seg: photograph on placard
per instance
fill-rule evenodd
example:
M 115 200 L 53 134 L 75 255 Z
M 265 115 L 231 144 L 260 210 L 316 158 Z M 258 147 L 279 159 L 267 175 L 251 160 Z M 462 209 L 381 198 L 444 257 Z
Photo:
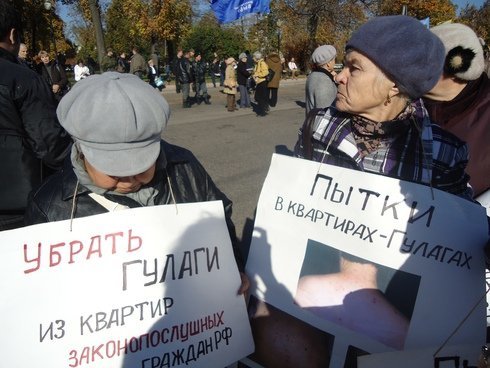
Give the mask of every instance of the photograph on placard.
M 401 350 L 404 346 L 416 300 L 421 278 L 417 275 L 394 269 L 357 257 L 324 244 L 310 240 L 307 245 L 295 298 L 295 302 L 302 308 L 324 319 L 354 331 L 368 336 L 388 346 Z

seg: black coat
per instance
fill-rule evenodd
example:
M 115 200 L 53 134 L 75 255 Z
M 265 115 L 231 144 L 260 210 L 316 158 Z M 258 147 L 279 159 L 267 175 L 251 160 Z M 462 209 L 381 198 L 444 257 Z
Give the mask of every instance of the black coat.
M 237 65 L 237 83 L 240 85 L 247 85 L 247 79 L 249 78 L 251 74 L 247 69 L 247 63 L 244 62 L 240 60 Z
M 117 62 L 116 71 L 120 72 L 121 73 L 128 73 L 130 68 L 129 63 L 125 58 L 121 57 L 120 56 Z
M 167 179 L 167 175 L 170 181 L 176 203 L 188 203 L 221 200 L 224 206 L 226 220 L 238 266 L 242 272 L 244 267 L 242 258 L 238 249 L 235 228 L 231 219 L 232 209 L 232 202 L 216 186 L 204 168 L 193 154 L 189 150 L 161 141 L 161 149 L 164 153 L 157 161 L 157 166 L 154 179 L 147 185 L 153 185 L 159 189 L 159 193 L 155 199 L 157 205 L 174 203 L 173 202 Z M 77 178 L 72 168 L 71 159 L 67 158 L 63 170 L 47 179 L 38 190 L 32 193 L 26 213 L 25 220 L 26 225 L 70 219 L 74 194 L 77 183 Z M 76 194 L 76 207 L 74 213 L 74 218 L 83 217 L 107 212 L 107 210 L 89 196 L 90 190 L 80 184 Z M 142 206 L 138 203 L 124 195 L 104 195 L 110 200 L 132 208 Z
M 179 82 L 183 84 L 191 83 L 193 79 L 192 72 L 191 64 L 188 58 L 184 57 L 182 57 L 179 62 L 179 75 L 178 73 Z
M 220 60 L 219 67 L 220 71 L 222 75 L 224 75 L 226 70 L 227 65 L 226 64 L 224 60 L 222 60 L 221 62 Z
M 179 77 L 178 76 L 180 72 L 180 64 L 183 57 L 178 58 L 177 56 L 172 62 L 172 73 L 173 73 L 175 77 Z
M 220 62 L 218 61 L 214 62 L 213 62 L 211 66 L 212 73 L 216 74 L 214 75 L 219 75 L 221 73 L 220 66 Z
M 59 101 L 64 94 L 68 91 L 69 83 L 65 72 L 62 66 L 58 64 L 58 62 L 54 60 L 51 60 L 48 65 L 40 64 L 40 71 L 43 78 L 50 87 L 51 87 L 55 84 L 59 85 L 60 87 L 59 91 L 55 94 L 55 98 Z M 51 74 L 47 71 L 48 67 L 51 72 Z
M 194 73 L 195 81 L 198 83 L 204 83 L 205 81 L 206 74 L 207 70 L 207 66 L 205 62 L 203 61 L 199 61 L 194 64 Z
M 39 185 L 46 174 L 46 165 L 50 168 L 55 170 L 60 168 L 69 150 L 71 138 L 58 123 L 53 96 L 48 86 L 37 73 L 19 64 L 15 56 L 0 47 L 0 172 L 0 214 L 7 215 L 16 213 L 22 214 L 26 206 L 28 193 L 35 187 Z

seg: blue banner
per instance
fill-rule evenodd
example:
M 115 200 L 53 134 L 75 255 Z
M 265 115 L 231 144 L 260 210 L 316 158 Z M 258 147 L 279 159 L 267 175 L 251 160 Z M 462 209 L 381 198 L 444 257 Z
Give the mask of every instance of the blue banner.
M 428 17 L 419 21 L 421 22 L 421 23 L 429 29 L 430 27 L 430 18 Z
M 262 13 L 266 14 L 270 13 L 270 0 L 212 0 L 211 5 L 216 17 L 220 23 L 225 23 L 233 21 L 238 19 L 248 14 L 255 13 Z

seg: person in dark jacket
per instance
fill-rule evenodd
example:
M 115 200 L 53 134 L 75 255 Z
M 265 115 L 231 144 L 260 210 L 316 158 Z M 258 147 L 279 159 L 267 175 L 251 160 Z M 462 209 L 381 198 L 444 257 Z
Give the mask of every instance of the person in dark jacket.
M 41 75 L 51 89 L 53 94 L 56 101 L 59 102 L 69 89 L 69 85 L 67 77 L 63 67 L 55 60 L 51 60 L 49 55 L 46 51 L 42 50 L 38 54 L 42 62 L 39 70 Z
M 181 86 L 179 77 L 180 71 L 180 65 L 183 55 L 183 50 L 179 48 L 176 55 L 175 59 L 172 62 L 172 71 L 174 75 L 175 79 L 176 93 L 180 93 L 181 91 Z
M 212 103 L 209 100 L 210 96 L 208 94 L 206 82 L 207 65 L 202 59 L 202 54 L 199 52 L 195 52 L 195 59 L 193 71 L 194 73 L 194 78 L 196 86 L 196 94 L 195 99 L 198 105 L 203 101 L 208 105 Z
M 225 61 L 226 59 L 224 56 L 219 63 L 220 77 L 220 86 L 223 87 L 224 85 L 225 76 L 226 68 L 227 66 Z
M 62 170 L 45 181 L 39 189 L 32 193 L 26 215 L 26 224 L 36 224 L 92 215 L 120 209 L 167 204 L 173 204 L 221 200 L 224 206 L 225 216 L 239 269 L 243 271 L 244 266 L 238 250 L 234 225 L 231 219 L 232 203 L 216 186 L 204 168 L 190 151 L 163 141 L 161 137 L 170 115 L 169 105 L 160 93 L 134 75 L 108 72 L 78 82 L 61 102 L 57 110 L 58 117 L 63 127 L 72 135 L 74 142 L 71 153 Z M 242 294 L 248 287 L 248 280 L 242 272 L 243 283 L 240 290 Z
M 190 84 L 192 83 L 193 79 L 191 68 L 191 63 L 190 59 L 191 55 L 190 51 L 186 51 L 184 55 L 180 60 L 179 64 L 178 77 L 181 87 L 183 102 L 183 108 L 190 108 L 191 104 L 189 96 L 190 92 Z
M 19 64 L 17 59 L 18 49 L 20 44 L 21 24 L 20 16 L 8 2 L 0 2 L 0 86 L 0 154 L 1 159 L 0 168 L 2 172 L 0 179 L 0 231 L 22 227 L 24 223 L 24 215 L 28 194 L 32 189 L 40 184 L 47 171 L 59 169 L 69 150 L 71 138 L 58 123 L 55 112 L 55 102 L 48 86 L 37 73 Z
M 121 73 L 128 73 L 130 68 L 129 63 L 127 59 L 127 56 L 125 52 L 122 52 L 119 57 L 117 61 L 116 71 L 120 72 Z
M 220 74 L 219 59 L 217 53 L 214 53 L 214 58 L 210 68 L 210 74 L 214 89 L 215 87 L 216 89 L 216 78 L 220 78 L 221 72 Z
M 247 67 L 247 54 L 243 53 L 239 55 L 239 61 L 237 67 L 237 81 L 240 94 L 240 108 L 251 108 L 250 98 L 247 87 L 248 83 L 248 79 L 250 78 L 251 74 Z

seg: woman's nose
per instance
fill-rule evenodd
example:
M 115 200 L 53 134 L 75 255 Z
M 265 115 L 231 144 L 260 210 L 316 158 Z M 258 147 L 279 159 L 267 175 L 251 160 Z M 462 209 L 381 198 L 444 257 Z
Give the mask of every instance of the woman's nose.
M 347 69 L 345 66 L 341 71 L 334 76 L 334 81 L 338 84 L 345 83 L 345 81 L 347 73 Z
M 136 180 L 135 176 L 128 176 L 126 177 L 119 177 L 119 182 L 130 183 L 134 183 Z

